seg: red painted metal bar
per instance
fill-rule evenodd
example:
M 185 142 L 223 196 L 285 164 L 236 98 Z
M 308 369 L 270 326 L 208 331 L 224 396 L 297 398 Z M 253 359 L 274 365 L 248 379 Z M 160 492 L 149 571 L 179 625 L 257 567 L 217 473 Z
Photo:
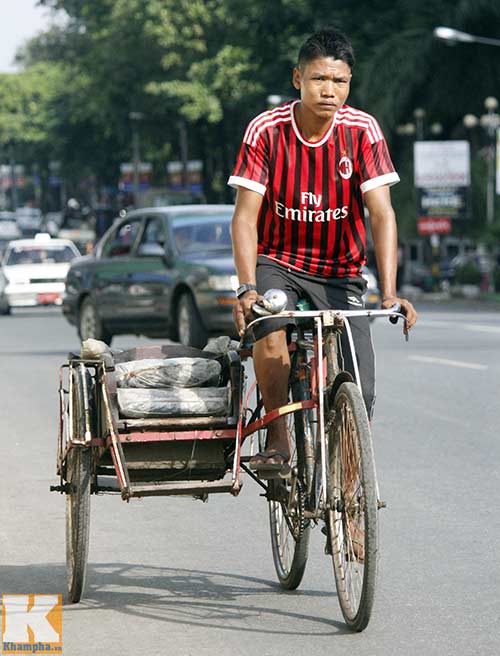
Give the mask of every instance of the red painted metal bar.
M 236 436 L 236 429 L 222 429 L 218 430 L 204 430 L 182 431 L 151 431 L 143 432 L 137 431 L 119 435 L 120 442 L 123 444 L 132 443 L 163 442 L 171 441 L 194 440 L 234 439 Z
M 243 437 L 245 438 L 252 433 L 268 425 L 267 424 L 281 416 L 304 409 L 309 409 L 317 407 L 317 403 L 314 399 L 302 401 L 294 402 L 273 410 L 263 416 L 250 424 L 243 429 Z
M 127 501 L 130 497 L 130 481 L 128 476 L 128 472 L 119 437 L 116 433 L 112 416 L 105 371 L 103 367 L 100 378 L 101 390 L 105 413 L 105 418 L 109 436 L 105 439 L 110 450 L 121 491 L 122 498 Z

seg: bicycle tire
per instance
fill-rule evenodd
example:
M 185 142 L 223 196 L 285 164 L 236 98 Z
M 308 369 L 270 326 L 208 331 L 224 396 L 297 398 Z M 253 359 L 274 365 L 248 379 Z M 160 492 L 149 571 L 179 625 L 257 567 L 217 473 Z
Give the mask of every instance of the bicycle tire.
M 268 489 L 270 530 L 273 559 L 279 583 L 282 588 L 289 590 L 295 590 L 301 583 L 307 562 L 310 532 L 310 521 L 305 519 L 306 493 L 307 487 L 304 445 L 304 432 L 310 430 L 309 419 L 309 411 L 304 410 L 287 415 L 287 428 L 289 435 L 291 450 L 291 466 L 297 468 L 298 474 L 296 481 L 294 497 L 288 509 L 292 483 L 288 480 L 270 480 Z M 293 401 L 307 400 L 310 394 L 305 379 L 300 379 L 290 384 L 289 395 Z
M 358 387 L 353 382 L 344 382 L 339 388 L 325 422 L 329 447 L 329 478 L 326 522 L 328 546 L 331 554 L 338 598 L 346 624 L 354 631 L 362 631 L 369 623 L 374 601 L 377 571 L 378 549 L 378 507 L 376 473 L 370 427 L 363 399 Z
M 79 603 L 84 590 L 88 555 L 90 520 L 90 502 L 92 471 L 92 452 L 90 447 L 74 446 L 68 451 L 66 466 L 66 481 L 68 490 L 66 496 L 66 561 L 68 596 L 72 603 Z M 83 436 L 85 430 L 84 421 L 83 385 L 80 371 L 73 369 L 73 420 L 71 430 L 79 436 Z

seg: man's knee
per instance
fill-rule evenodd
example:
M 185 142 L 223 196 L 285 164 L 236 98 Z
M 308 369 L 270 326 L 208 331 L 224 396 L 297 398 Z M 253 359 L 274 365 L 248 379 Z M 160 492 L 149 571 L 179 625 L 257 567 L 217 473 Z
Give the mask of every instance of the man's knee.
M 254 343 L 254 352 L 258 354 L 268 354 L 270 355 L 279 354 L 285 351 L 288 352 L 286 337 L 286 328 L 282 328 L 266 335 Z

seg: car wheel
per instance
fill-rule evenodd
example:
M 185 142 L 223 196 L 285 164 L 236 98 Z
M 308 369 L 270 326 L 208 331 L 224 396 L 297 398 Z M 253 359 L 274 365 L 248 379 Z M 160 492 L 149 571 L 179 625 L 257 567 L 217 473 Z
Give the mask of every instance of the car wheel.
M 109 345 L 111 345 L 112 335 L 103 325 L 97 313 L 96 307 L 90 298 L 85 298 L 80 307 L 79 316 L 78 330 L 80 338 L 83 341 L 90 338 L 96 339 L 104 342 Z
M 10 315 L 11 313 L 11 307 L 7 303 L 3 305 L 0 305 L 0 315 Z
M 182 345 L 202 348 L 207 344 L 208 335 L 198 311 L 192 295 L 188 293 L 184 293 L 180 298 L 177 305 L 176 324 L 176 329 L 178 340 Z

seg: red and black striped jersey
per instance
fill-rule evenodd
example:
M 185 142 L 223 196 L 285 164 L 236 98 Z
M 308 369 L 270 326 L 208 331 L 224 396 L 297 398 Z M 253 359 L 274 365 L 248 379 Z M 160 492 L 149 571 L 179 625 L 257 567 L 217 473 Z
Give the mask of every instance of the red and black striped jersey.
M 300 101 L 292 101 L 259 115 L 250 122 L 245 133 L 234 172 L 227 183 L 232 186 L 249 188 L 263 195 L 258 224 L 258 253 L 293 269 L 321 277 L 358 276 L 365 259 L 366 236 L 362 195 L 369 190 L 400 181 L 390 157 L 385 139 L 376 120 L 369 114 L 345 105 L 335 113 L 331 126 L 319 142 L 309 142 L 301 135 L 294 116 L 294 107 Z

